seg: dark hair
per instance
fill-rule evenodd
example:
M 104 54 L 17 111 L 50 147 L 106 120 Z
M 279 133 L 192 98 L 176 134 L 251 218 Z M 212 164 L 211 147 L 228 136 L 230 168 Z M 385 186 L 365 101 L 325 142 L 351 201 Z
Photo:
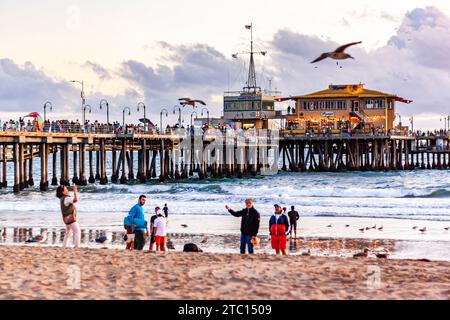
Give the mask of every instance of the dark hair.
M 62 198 L 64 195 L 64 187 L 65 186 L 61 185 L 56 189 L 56 197 L 58 198 Z
M 291 206 L 291 209 L 294 210 L 295 208 L 295 206 Z
M 142 198 L 146 198 L 146 196 L 144 195 L 140 195 L 139 198 L 140 201 Z

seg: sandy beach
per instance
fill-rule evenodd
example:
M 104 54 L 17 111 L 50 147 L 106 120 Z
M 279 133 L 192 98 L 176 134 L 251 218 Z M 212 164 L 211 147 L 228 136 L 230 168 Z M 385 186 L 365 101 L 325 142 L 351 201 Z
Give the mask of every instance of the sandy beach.
M 165 256 L 136 251 L 130 252 L 111 249 L 65 249 L 54 247 L 2 246 L 0 250 L 0 299 L 209 299 L 431 299 L 450 299 L 450 262 L 364 258 L 360 259 L 332 257 L 298 256 L 279 257 L 274 255 L 258 254 L 251 256 L 243 256 L 236 254 L 202 253 L 171 253 Z

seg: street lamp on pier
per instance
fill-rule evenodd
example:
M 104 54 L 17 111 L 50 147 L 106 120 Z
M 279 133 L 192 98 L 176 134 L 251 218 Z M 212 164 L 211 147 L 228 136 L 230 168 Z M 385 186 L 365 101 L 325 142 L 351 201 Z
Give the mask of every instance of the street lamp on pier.
M 191 114 L 191 129 L 193 125 L 193 116 L 195 113 L 196 118 L 195 119 L 199 118 L 198 117 L 198 115 L 196 111 L 193 111 Z
M 137 112 L 141 111 L 140 110 L 140 108 L 143 108 L 144 116 L 144 130 L 146 133 L 147 125 L 146 110 L 146 106 L 143 102 L 139 102 L 137 106 Z
M 46 109 L 49 108 L 51 112 L 52 110 L 52 103 L 48 101 L 44 104 L 44 123 L 45 125 L 46 117 L 46 113 L 47 115 Z
M 109 104 L 107 100 L 106 99 L 102 99 L 100 102 L 100 110 L 102 110 L 102 107 L 105 106 L 106 106 L 107 118 L 107 123 L 108 127 L 110 123 L 109 120 Z
M 84 83 L 84 81 L 71 80 L 69 81 L 73 83 L 77 83 L 81 84 L 81 109 L 83 115 L 83 111 L 85 103 Z M 82 122 L 83 120 L 82 125 L 84 126 L 85 119 L 83 117 Z
M 175 104 L 173 111 L 173 115 L 174 113 L 175 115 L 177 108 L 179 112 L 178 123 L 179 127 L 181 127 L 181 110 L 180 106 L 176 105 Z
M 163 113 L 165 112 L 166 117 L 168 117 L 168 112 L 166 108 L 162 108 L 164 109 L 161 109 L 160 116 L 160 131 L 162 135 L 163 131 L 163 126 L 162 121 Z M 165 133 L 165 130 L 164 131 Z
M 123 112 L 123 124 L 122 129 L 123 133 L 126 133 L 125 126 L 125 116 L 126 110 L 128 110 L 128 114 L 130 117 L 131 113 L 131 109 L 128 107 L 124 107 Z
M 399 119 L 399 124 L 400 130 L 402 126 L 401 115 L 399 113 L 395 113 L 395 115 L 398 115 Z
M 207 124 L 209 127 L 209 122 L 210 114 L 208 108 L 204 107 L 203 109 L 202 107 L 201 115 L 202 117 L 204 113 L 203 112 L 205 109 L 207 113 Z

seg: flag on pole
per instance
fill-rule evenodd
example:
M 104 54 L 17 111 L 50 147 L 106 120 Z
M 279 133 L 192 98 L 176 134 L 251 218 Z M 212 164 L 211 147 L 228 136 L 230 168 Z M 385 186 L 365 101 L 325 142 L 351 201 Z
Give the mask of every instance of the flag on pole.
M 252 25 L 245 25 L 246 30 L 247 29 L 251 29 L 252 27 Z

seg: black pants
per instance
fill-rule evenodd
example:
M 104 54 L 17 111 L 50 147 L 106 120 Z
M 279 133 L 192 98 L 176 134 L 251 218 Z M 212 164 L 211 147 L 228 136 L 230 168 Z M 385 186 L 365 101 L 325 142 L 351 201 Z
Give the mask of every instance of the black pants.
M 134 248 L 137 250 L 143 250 L 145 243 L 145 238 L 144 231 L 136 230 L 135 229 L 134 235 L 135 233 Z

